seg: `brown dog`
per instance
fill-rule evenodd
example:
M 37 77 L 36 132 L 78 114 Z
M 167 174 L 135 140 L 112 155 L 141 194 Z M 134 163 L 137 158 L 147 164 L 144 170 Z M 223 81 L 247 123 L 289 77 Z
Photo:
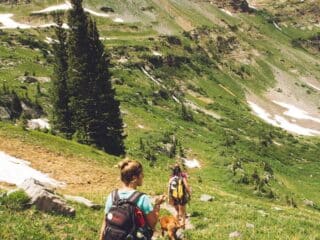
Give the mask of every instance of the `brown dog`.
M 159 219 L 159 220 L 161 228 L 162 234 L 162 236 L 164 236 L 164 232 L 167 231 L 168 235 L 169 236 L 170 240 L 178 240 L 178 239 L 176 235 L 177 230 L 181 227 L 178 220 L 173 216 L 164 216 Z

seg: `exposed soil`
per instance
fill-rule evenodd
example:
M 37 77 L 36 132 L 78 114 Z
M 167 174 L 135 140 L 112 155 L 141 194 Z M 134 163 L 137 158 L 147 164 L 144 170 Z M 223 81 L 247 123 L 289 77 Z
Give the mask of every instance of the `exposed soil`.
M 273 66 L 274 75 L 277 82 L 274 88 L 270 89 L 264 96 L 257 96 L 253 94 L 247 94 L 247 100 L 256 104 L 264 109 L 272 116 L 277 115 L 283 117 L 292 123 L 302 127 L 315 130 L 320 132 L 320 122 L 307 119 L 300 119 L 285 115 L 284 113 L 287 109 L 274 102 L 286 103 L 294 106 L 306 112 L 311 117 L 318 119 L 320 119 L 320 110 L 319 108 L 320 104 L 319 97 L 320 91 L 314 88 L 320 87 L 319 81 L 315 78 L 311 76 L 307 77 L 300 77 L 283 71 Z M 313 89 L 311 93 L 312 87 L 309 85 L 313 85 Z
M 10 155 L 30 162 L 33 168 L 47 174 L 51 177 L 59 181 L 65 182 L 68 185 L 63 189 L 58 190 L 67 194 L 83 194 L 87 196 L 93 195 L 98 196 L 103 196 L 113 188 L 120 184 L 118 173 L 118 169 L 112 168 L 95 162 L 89 159 L 82 158 L 56 153 L 42 147 L 33 145 L 32 144 L 15 139 L 11 139 L 0 135 L 0 150 L 5 152 Z M 7 187 L 11 186 L 7 184 L 1 183 L 2 186 Z
M 170 3 L 168 0 L 160 0 L 154 1 L 156 0 L 152 1 L 159 6 L 159 7 L 164 8 L 165 12 L 166 10 L 170 16 L 174 18 L 176 22 L 183 30 L 188 31 L 192 30 L 194 28 L 191 22 L 180 14 Z

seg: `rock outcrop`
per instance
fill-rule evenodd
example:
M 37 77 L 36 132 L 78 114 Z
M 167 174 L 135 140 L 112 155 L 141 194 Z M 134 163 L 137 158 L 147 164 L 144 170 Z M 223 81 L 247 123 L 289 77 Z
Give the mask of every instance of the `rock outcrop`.
M 64 195 L 64 198 L 70 201 L 73 201 L 84 205 L 90 208 L 97 210 L 101 209 L 102 206 L 94 203 L 91 201 L 83 197 L 79 196 Z
M 67 205 L 66 201 L 62 198 L 56 194 L 55 194 L 53 189 L 34 179 L 31 178 L 24 181 L 19 187 L 26 192 L 26 193 L 30 198 L 30 204 L 35 205 L 37 209 L 43 211 L 47 212 L 51 212 L 68 216 L 75 216 L 75 209 Z

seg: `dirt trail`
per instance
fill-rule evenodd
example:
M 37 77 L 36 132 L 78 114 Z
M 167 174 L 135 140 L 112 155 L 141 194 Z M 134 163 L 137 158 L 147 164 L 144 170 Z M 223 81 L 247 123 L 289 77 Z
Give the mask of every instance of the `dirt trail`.
M 0 150 L 3 151 L 12 156 L 23 159 L 31 163 L 31 167 L 44 173 L 46 173 L 51 177 L 59 181 L 65 182 L 68 185 L 63 189 L 59 189 L 59 191 L 68 194 L 83 194 L 87 196 L 103 196 L 113 188 L 114 186 L 119 184 L 117 169 L 114 169 L 87 159 L 54 152 L 42 147 L 38 146 L 16 139 L 12 139 L 0 135 Z
M 161 205 L 161 209 L 163 209 L 169 212 L 170 214 L 174 216 L 176 215 L 176 211 L 174 207 L 166 202 L 165 203 Z M 194 227 L 191 222 L 190 220 L 190 216 L 188 215 L 186 219 L 185 226 L 185 230 L 189 230 L 194 229 Z M 155 232 L 152 239 L 155 240 L 160 238 L 161 237 L 161 233 L 158 231 L 156 232 Z M 183 231 L 184 230 L 180 229 L 177 232 L 177 237 L 178 235 L 179 239 L 184 239 L 183 236 Z M 153 197 L 152 200 L 154 202 L 155 197 Z

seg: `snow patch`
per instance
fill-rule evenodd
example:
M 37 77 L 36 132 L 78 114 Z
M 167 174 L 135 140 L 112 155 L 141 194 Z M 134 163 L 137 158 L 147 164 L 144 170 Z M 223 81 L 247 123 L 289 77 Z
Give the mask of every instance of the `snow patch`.
M 162 54 L 156 51 L 152 51 L 152 54 L 155 56 L 162 56 Z
M 320 88 L 310 83 L 307 82 L 305 83 L 316 90 L 320 91 Z
M 41 13 L 47 13 L 55 11 L 63 11 L 68 10 L 72 8 L 71 3 L 67 2 L 66 3 L 57 5 L 51 6 L 39 11 L 33 11 L 32 13 L 36 14 Z
M 252 4 L 248 3 L 248 6 L 250 9 L 257 10 L 257 7 L 253 6 Z
M 126 57 L 122 56 L 118 61 L 118 62 L 123 64 L 128 62 L 128 59 Z
M 99 39 L 103 41 L 108 40 L 113 40 L 117 38 L 112 37 L 114 38 L 106 37 L 100 37 Z
M 229 11 L 225 9 L 219 9 L 228 15 L 231 16 L 233 16 L 233 14 Z
M 67 1 L 63 4 L 62 4 L 51 6 L 42 10 L 38 11 L 31 12 L 34 14 L 45 13 L 49 13 L 55 11 L 64 11 L 72 9 L 72 6 L 70 2 Z M 96 12 L 90 9 L 86 8 L 84 8 L 84 11 L 89 13 L 95 16 L 104 17 L 109 17 L 109 14 Z
M 282 30 L 279 25 L 275 22 L 273 22 L 273 24 L 279 31 L 283 31 Z
M 92 10 L 85 8 L 84 9 L 85 11 L 95 16 L 108 18 L 109 16 L 109 14 L 96 12 Z
M 13 157 L 1 151 L 0 152 L 0 182 L 7 182 L 7 183 L 19 185 L 27 179 L 29 178 L 33 178 L 40 181 L 40 182 L 47 183 L 55 187 L 60 187 L 65 186 L 65 183 L 61 182 L 58 181 L 51 178 L 46 174 L 40 172 L 30 167 L 30 163 L 26 161 Z
M 252 102 L 248 101 L 249 105 L 256 114 L 265 121 L 270 124 L 275 125 L 273 126 L 278 126 L 277 122 L 275 120 L 271 119 L 271 115 L 266 111 L 262 108 L 256 104 Z
M 113 20 L 113 21 L 119 23 L 123 23 L 125 21 L 121 18 L 116 18 L 114 19 Z
M 25 29 L 30 29 L 31 27 L 30 25 L 24 24 L 19 23 L 11 19 L 12 16 L 13 18 L 13 14 L 0 14 L 0 22 L 3 26 L 0 27 L 0 29 L 12 29 L 16 28 Z
M 311 129 L 302 127 L 296 124 L 293 124 L 283 117 L 279 115 L 274 115 L 273 117 L 265 110 L 256 104 L 250 101 L 248 101 L 249 105 L 256 114 L 265 121 L 270 124 L 275 126 L 280 127 L 290 132 L 291 132 L 302 135 L 309 136 L 320 135 L 320 132 L 316 130 Z
M 48 37 L 46 37 L 46 39 L 44 41 L 49 44 L 53 43 L 54 40 L 52 38 Z
M 195 159 L 191 159 L 181 158 L 183 162 L 184 165 L 189 168 L 199 168 L 201 167 L 199 161 Z
M 48 119 L 32 119 L 28 121 L 28 128 L 31 129 L 50 129 L 50 124 L 48 123 Z
M 54 23 L 50 23 L 41 25 L 34 25 L 34 26 L 17 22 L 11 19 L 12 16 L 13 18 L 13 14 L 0 14 L 0 22 L 3 26 L 0 27 L 0 29 L 13 29 L 18 28 L 22 29 L 39 28 L 46 28 L 54 26 L 58 26 Z M 62 26 L 62 28 L 66 29 L 70 29 L 68 25 L 64 23 Z
M 301 135 L 312 136 L 316 135 L 320 135 L 320 132 L 312 129 L 302 127 L 296 124 L 290 123 L 288 120 L 281 116 L 277 115 L 275 115 L 275 119 L 281 128 L 285 129 L 285 130 L 293 132 Z
M 173 100 L 178 103 L 180 103 L 179 99 L 177 99 L 177 96 L 176 98 L 173 94 L 172 96 Z
M 311 116 L 306 112 L 305 111 L 300 109 L 293 105 L 281 102 L 276 101 L 272 101 L 275 103 L 280 106 L 284 107 L 284 108 L 288 109 L 288 110 L 284 112 L 284 116 L 285 115 L 292 117 L 296 119 L 304 119 L 314 121 L 320 123 L 320 119 Z
M 282 144 L 276 141 L 273 141 L 274 144 L 278 146 L 282 146 Z
M 34 28 L 39 28 L 37 27 L 41 28 L 45 28 L 54 27 L 52 26 L 56 27 L 59 26 L 55 23 L 46 23 L 48 24 L 44 24 L 37 26 L 31 26 Z M 70 29 L 70 27 L 65 23 L 63 23 L 62 26 L 63 29 Z
M 155 78 L 148 73 L 142 66 L 141 68 L 142 72 L 150 79 L 158 85 L 160 86 L 161 85 L 160 80 L 155 79 Z

